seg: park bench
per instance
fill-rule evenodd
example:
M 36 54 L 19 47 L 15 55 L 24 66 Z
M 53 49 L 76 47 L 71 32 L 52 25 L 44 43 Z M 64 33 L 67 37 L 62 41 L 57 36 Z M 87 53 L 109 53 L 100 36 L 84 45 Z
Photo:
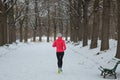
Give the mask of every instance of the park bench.
M 120 61 L 117 61 L 115 65 L 112 69 L 104 68 L 101 66 L 100 65 L 99 69 L 101 72 L 101 77 L 102 75 L 104 79 L 107 75 L 111 76 L 114 76 L 115 80 L 117 78 L 116 73 L 116 69 L 118 65 L 119 63 L 120 65 Z

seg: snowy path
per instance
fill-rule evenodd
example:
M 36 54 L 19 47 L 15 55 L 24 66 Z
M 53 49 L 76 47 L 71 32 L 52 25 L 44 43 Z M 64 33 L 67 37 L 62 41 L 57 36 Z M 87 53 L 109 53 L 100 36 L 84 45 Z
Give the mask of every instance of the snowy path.
M 99 75 L 100 73 L 95 65 L 95 64 L 90 61 L 89 61 L 84 57 L 79 54 L 76 53 L 70 49 L 69 45 L 67 45 L 67 49 L 64 56 L 63 71 L 63 73 L 61 74 L 57 74 L 57 69 L 55 49 L 50 46 L 53 44 L 49 43 L 32 43 L 28 44 L 20 46 L 14 50 L 10 51 L 9 54 L 3 55 L 5 56 L 0 57 L 0 80 L 105 80 Z

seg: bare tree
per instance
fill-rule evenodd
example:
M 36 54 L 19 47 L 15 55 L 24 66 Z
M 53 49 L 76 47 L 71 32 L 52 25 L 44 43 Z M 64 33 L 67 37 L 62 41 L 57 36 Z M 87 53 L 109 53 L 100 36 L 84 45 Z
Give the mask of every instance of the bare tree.
M 29 5 L 29 0 L 25 0 L 26 7 L 25 14 L 25 26 L 24 31 L 25 29 L 24 41 L 27 42 L 28 40 L 28 17 Z
M 9 41 L 10 45 L 11 43 L 16 41 L 16 28 L 15 23 L 14 12 L 14 8 L 12 6 L 8 13 L 8 25 L 9 37 Z M 14 4 L 14 0 L 11 0 L 11 1 L 8 6 L 10 6 Z
M 50 1 L 48 0 L 48 8 L 47 6 L 48 12 L 48 22 L 47 35 L 47 42 L 49 42 L 50 30 Z
M 39 34 L 38 33 L 39 36 L 39 41 L 43 40 L 42 39 L 42 24 L 40 16 L 39 15 L 38 22 L 38 28 L 39 32 L 38 30 Z
M 24 41 L 23 40 L 23 27 L 24 17 L 22 20 L 21 18 L 19 22 L 20 26 L 20 42 Z
M 82 9 L 83 3 L 82 5 L 82 0 L 78 0 L 78 11 L 77 9 L 79 16 L 77 17 L 79 17 L 78 21 L 79 20 L 78 24 L 79 22 L 78 26 L 79 25 L 78 40 L 78 41 L 82 41 L 83 35 L 83 31 L 82 18 Z
M 16 12 L 16 21 L 19 23 L 20 27 L 19 25 L 20 38 L 20 42 L 24 41 L 23 40 L 23 32 L 24 28 L 23 25 L 25 17 L 24 15 L 21 19 L 20 16 L 21 18 L 23 11 L 24 13 L 23 9 L 24 11 L 24 7 L 22 7 L 23 5 L 20 6 L 17 6 L 16 9 L 17 9 Z
M 69 9 L 70 15 L 69 13 L 70 17 L 70 35 L 71 41 L 77 42 L 80 38 L 79 39 L 80 34 L 79 36 L 80 25 L 81 21 L 80 23 L 81 15 L 80 9 L 81 11 L 80 1 L 76 0 L 69 0 L 69 4 L 70 10 Z
M 66 29 L 65 40 L 67 41 L 68 40 L 68 36 L 69 28 L 69 20 L 66 20 Z
M 117 9 L 118 13 L 118 17 L 117 26 L 118 32 L 117 30 L 118 34 L 118 40 L 117 47 L 116 56 L 115 57 L 120 59 L 120 6 L 119 8 L 120 4 L 120 0 L 117 0 L 117 4 L 118 10 Z
M 84 0 L 83 7 L 83 26 L 84 24 L 83 32 L 83 46 L 89 45 L 88 44 L 88 14 L 87 16 L 88 10 L 88 5 L 90 0 Z
M 73 41 L 73 34 L 72 34 L 74 27 L 73 29 L 72 18 L 72 9 L 71 5 L 72 7 L 72 2 L 71 1 L 73 0 L 69 0 L 69 6 L 70 4 L 69 9 L 70 15 L 69 13 L 70 19 L 70 40 Z
M 106 50 L 110 49 L 109 48 L 109 33 L 110 19 L 110 0 L 103 0 L 103 9 L 102 22 L 102 29 L 101 42 L 101 50 L 100 48 L 101 51 Z
M 7 44 L 9 40 L 8 37 L 9 36 L 7 32 L 8 27 L 7 26 L 7 20 L 8 22 L 7 17 L 9 14 L 10 12 L 12 16 L 13 15 L 15 15 L 9 11 L 12 11 L 13 10 L 13 6 L 14 6 L 17 0 L 13 1 L 13 0 L 8 1 L 6 0 L 0 0 L 0 45 L 2 45 Z M 14 36 L 12 41 L 15 41 L 15 36 Z M 14 20 L 13 23 L 14 25 Z M 14 18 L 14 17 L 13 16 L 13 18 Z M 14 30 L 14 29 L 13 28 L 13 30 Z
M 94 15 L 93 25 L 92 36 L 91 44 L 90 48 L 93 49 L 91 48 L 96 48 L 97 46 L 98 37 L 99 33 L 99 26 L 100 22 L 99 24 L 100 18 L 99 5 L 99 0 L 95 0 L 94 5 L 94 13 L 93 11 Z
M 3 4 L 2 0 L 0 0 L 0 46 L 4 45 L 5 44 L 4 39 L 4 27 L 8 27 L 6 26 L 5 25 L 5 21 L 7 17 L 6 16 L 4 13 L 5 13 L 5 8 Z M 7 22 L 6 21 L 6 23 L 7 23 Z
M 53 14 L 54 18 L 53 16 L 53 20 L 54 32 L 54 40 L 56 40 L 56 38 L 57 26 L 56 18 L 55 19 L 54 17 L 56 17 L 56 6 L 55 4 L 54 10 L 55 8 L 54 16 Z
M 36 41 L 37 32 L 38 26 L 38 20 L 39 16 L 38 9 L 38 0 L 35 0 L 35 24 L 33 32 L 33 41 Z

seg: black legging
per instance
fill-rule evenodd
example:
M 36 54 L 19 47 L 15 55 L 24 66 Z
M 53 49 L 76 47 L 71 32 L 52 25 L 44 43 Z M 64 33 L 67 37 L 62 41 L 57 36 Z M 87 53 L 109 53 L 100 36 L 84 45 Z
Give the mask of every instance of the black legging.
M 63 61 L 62 61 L 64 54 L 64 52 L 57 52 L 56 54 L 58 62 L 57 61 L 58 67 L 58 68 L 62 68 Z

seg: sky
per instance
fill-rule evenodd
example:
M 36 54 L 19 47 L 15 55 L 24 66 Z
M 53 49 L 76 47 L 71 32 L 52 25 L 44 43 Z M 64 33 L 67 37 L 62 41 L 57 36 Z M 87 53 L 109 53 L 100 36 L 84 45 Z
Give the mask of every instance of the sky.
M 79 45 L 74 45 L 76 44 L 71 42 L 66 44 L 67 46 L 63 60 L 63 72 L 60 74 L 57 73 L 58 68 L 57 67 L 57 60 L 56 55 L 55 48 L 52 47 L 52 42 L 47 43 L 46 41 L 40 42 L 34 42 L 22 43 L 18 42 L 17 44 L 14 43 L 8 46 L 4 46 L 0 47 L 0 80 L 116 80 L 120 80 L 120 64 L 118 67 L 116 71 L 117 75 L 117 79 L 113 79 L 115 78 L 112 76 L 107 76 L 106 79 L 103 78 L 103 76 L 100 76 L 101 71 L 98 69 L 100 65 L 106 68 L 113 68 L 118 59 L 114 58 L 116 51 L 117 42 L 114 40 L 110 40 L 110 49 L 106 51 L 100 51 L 100 42 L 99 40 L 98 48 L 93 49 L 89 49 L 89 45 L 85 47 L 82 47 L 82 43 L 81 41 Z M 98 51 L 101 54 L 97 55 Z M 90 40 L 89 43 L 90 45 Z

